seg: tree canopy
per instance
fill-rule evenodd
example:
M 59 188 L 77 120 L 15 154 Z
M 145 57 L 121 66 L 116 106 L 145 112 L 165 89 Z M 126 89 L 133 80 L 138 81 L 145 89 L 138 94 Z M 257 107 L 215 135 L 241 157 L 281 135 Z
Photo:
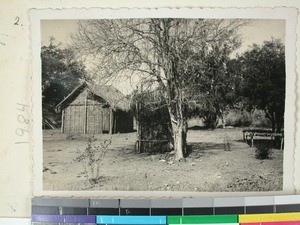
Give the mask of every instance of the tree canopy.
M 74 48 L 88 63 L 93 78 L 105 82 L 110 82 L 122 73 L 131 75 L 139 73 L 141 79 L 154 84 L 161 91 L 166 103 L 171 121 L 173 138 L 172 139 L 176 159 L 182 158 L 186 149 L 186 140 L 188 108 L 194 102 L 200 101 L 205 89 L 218 80 L 216 76 L 222 75 L 226 80 L 225 66 L 228 55 L 239 46 L 240 41 L 237 32 L 239 27 L 245 24 L 244 20 L 199 19 L 181 19 L 168 18 L 164 19 L 143 19 L 89 20 L 79 21 L 79 26 L 77 32 L 73 37 Z M 223 93 L 218 86 L 214 85 L 218 89 L 211 92 Z
M 218 119 L 226 114 L 230 108 L 232 108 L 236 101 L 238 87 L 240 80 L 236 72 L 235 66 L 238 61 L 230 58 L 231 49 L 228 49 L 229 46 L 216 45 L 205 58 L 201 60 L 203 64 L 202 66 L 203 74 L 200 76 L 196 76 L 191 84 L 187 85 L 188 88 L 193 87 L 196 89 L 190 89 L 191 95 L 191 99 L 195 99 L 195 112 L 191 115 L 197 115 L 204 119 L 204 123 L 207 128 L 215 128 L 218 123 Z M 197 74 L 197 70 L 202 70 L 199 68 L 193 72 Z M 239 43 L 236 43 L 234 50 Z
M 59 123 L 60 117 L 55 111 L 55 106 L 66 97 L 75 86 L 79 84 L 80 79 L 84 77 L 85 73 L 83 64 L 82 64 L 76 60 L 74 53 L 70 48 L 63 48 L 60 43 L 56 44 L 54 38 L 50 38 L 50 44 L 47 46 L 42 46 L 41 51 L 42 77 L 42 84 L 43 106 L 43 117 L 47 117 L 51 121 L 55 123 Z
M 249 108 L 255 108 L 264 110 L 266 114 L 267 118 L 269 118 L 272 124 L 272 128 L 273 132 L 281 132 L 284 122 L 285 100 L 285 82 L 286 78 L 285 67 L 285 48 L 283 44 L 280 40 L 272 40 L 270 41 L 265 41 L 261 46 L 256 44 L 253 45 L 250 50 L 246 51 L 240 58 L 242 65 L 241 73 L 243 76 L 242 90 L 243 88 L 243 96 L 247 98 Z

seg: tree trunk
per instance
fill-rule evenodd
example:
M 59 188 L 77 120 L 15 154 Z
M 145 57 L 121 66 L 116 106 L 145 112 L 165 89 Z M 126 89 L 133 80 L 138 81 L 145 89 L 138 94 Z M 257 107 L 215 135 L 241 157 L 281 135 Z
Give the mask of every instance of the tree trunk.
M 223 112 L 222 114 L 222 118 L 221 116 L 222 120 L 222 126 L 224 130 L 226 127 L 226 116 Z
M 184 155 L 186 152 L 186 127 L 184 123 L 185 122 L 181 122 L 177 123 L 172 122 L 173 137 L 174 145 L 173 143 L 175 155 L 175 160 L 181 160 L 183 157 L 184 159 Z
M 186 141 L 187 134 L 187 123 L 185 118 L 183 114 L 183 110 L 182 103 L 183 102 L 179 101 L 172 105 L 174 107 L 168 107 L 169 112 L 171 120 L 172 133 L 173 137 L 173 143 L 175 155 L 175 160 L 180 160 L 184 157 L 187 152 L 187 139 Z
M 164 84 L 159 76 L 157 80 L 164 89 L 166 93 L 166 97 L 168 105 L 168 109 L 170 117 L 172 130 L 173 143 L 175 154 L 175 160 L 179 160 L 183 158 L 186 151 L 186 117 L 184 107 L 184 100 L 182 88 L 182 81 L 180 76 L 178 67 L 180 59 L 174 50 L 177 49 L 177 40 L 173 38 L 171 33 L 174 32 L 174 33 L 178 32 L 178 23 L 173 23 L 174 21 L 166 19 L 168 20 L 161 20 L 159 24 L 159 30 L 156 25 L 156 31 L 159 37 L 159 44 L 161 49 L 164 49 L 158 53 L 158 61 L 162 68 L 167 82 Z

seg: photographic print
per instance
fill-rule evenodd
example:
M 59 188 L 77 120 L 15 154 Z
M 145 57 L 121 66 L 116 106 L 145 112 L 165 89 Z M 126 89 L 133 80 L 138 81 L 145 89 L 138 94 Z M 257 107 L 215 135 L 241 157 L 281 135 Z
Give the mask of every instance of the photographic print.
M 95 17 L 61 17 L 41 18 L 38 22 L 40 27 L 39 45 L 36 55 L 39 66 L 40 103 L 41 109 L 39 128 L 42 135 L 41 161 L 39 171 L 43 191 L 103 191 L 186 192 L 250 192 L 283 191 L 284 183 L 286 153 L 290 158 L 293 153 L 290 130 L 287 137 L 286 128 L 292 124 L 294 114 L 287 114 L 288 97 L 294 95 L 292 86 L 288 86 L 288 79 L 293 80 L 294 72 L 288 73 L 287 57 L 287 18 L 236 16 L 229 13 L 219 17 L 206 13 L 202 18 L 201 13 L 192 16 L 187 13 L 170 15 L 157 12 L 152 18 L 150 10 L 145 18 L 139 15 L 117 16 L 112 15 Z

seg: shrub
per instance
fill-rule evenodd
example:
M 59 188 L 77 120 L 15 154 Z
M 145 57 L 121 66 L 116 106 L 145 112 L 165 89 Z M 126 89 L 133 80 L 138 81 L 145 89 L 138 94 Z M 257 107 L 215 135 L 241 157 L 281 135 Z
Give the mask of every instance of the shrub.
M 270 120 L 265 116 L 265 112 L 261 110 L 254 110 L 254 112 L 252 113 L 245 110 L 241 111 L 235 111 L 231 110 L 226 116 L 226 126 L 241 127 L 250 127 L 248 126 L 255 127 L 270 127 L 271 125 Z
M 93 137 L 89 137 L 87 140 L 87 144 L 86 148 L 82 151 L 79 150 L 77 151 L 78 155 L 74 160 L 76 162 L 81 162 L 83 165 L 85 174 L 87 179 L 89 183 L 93 185 L 99 183 L 100 179 L 101 178 L 99 173 L 100 169 L 100 168 L 103 164 L 103 160 L 106 155 L 107 151 L 109 145 L 111 145 L 111 139 L 107 139 L 103 141 L 100 145 L 96 145 L 96 139 Z
M 227 126 L 242 127 L 246 127 L 251 125 L 252 121 L 251 114 L 249 112 L 245 111 L 239 112 L 231 111 L 226 117 L 226 124 Z
M 262 159 L 260 160 L 269 159 L 271 158 L 271 150 L 270 148 L 258 147 L 257 148 L 255 151 L 256 153 L 255 155 L 257 159 Z
M 254 127 L 271 127 L 271 123 L 269 119 L 265 117 L 265 112 L 261 110 L 255 110 L 252 115 L 252 121 L 253 121 L 251 125 Z

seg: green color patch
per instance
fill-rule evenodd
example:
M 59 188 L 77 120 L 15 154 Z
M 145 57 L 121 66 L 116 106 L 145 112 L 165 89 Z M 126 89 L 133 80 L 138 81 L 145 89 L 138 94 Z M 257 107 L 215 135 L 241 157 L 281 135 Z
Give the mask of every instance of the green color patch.
M 167 224 L 197 224 L 216 223 L 238 223 L 238 215 L 206 215 L 204 216 L 167 216 Z

